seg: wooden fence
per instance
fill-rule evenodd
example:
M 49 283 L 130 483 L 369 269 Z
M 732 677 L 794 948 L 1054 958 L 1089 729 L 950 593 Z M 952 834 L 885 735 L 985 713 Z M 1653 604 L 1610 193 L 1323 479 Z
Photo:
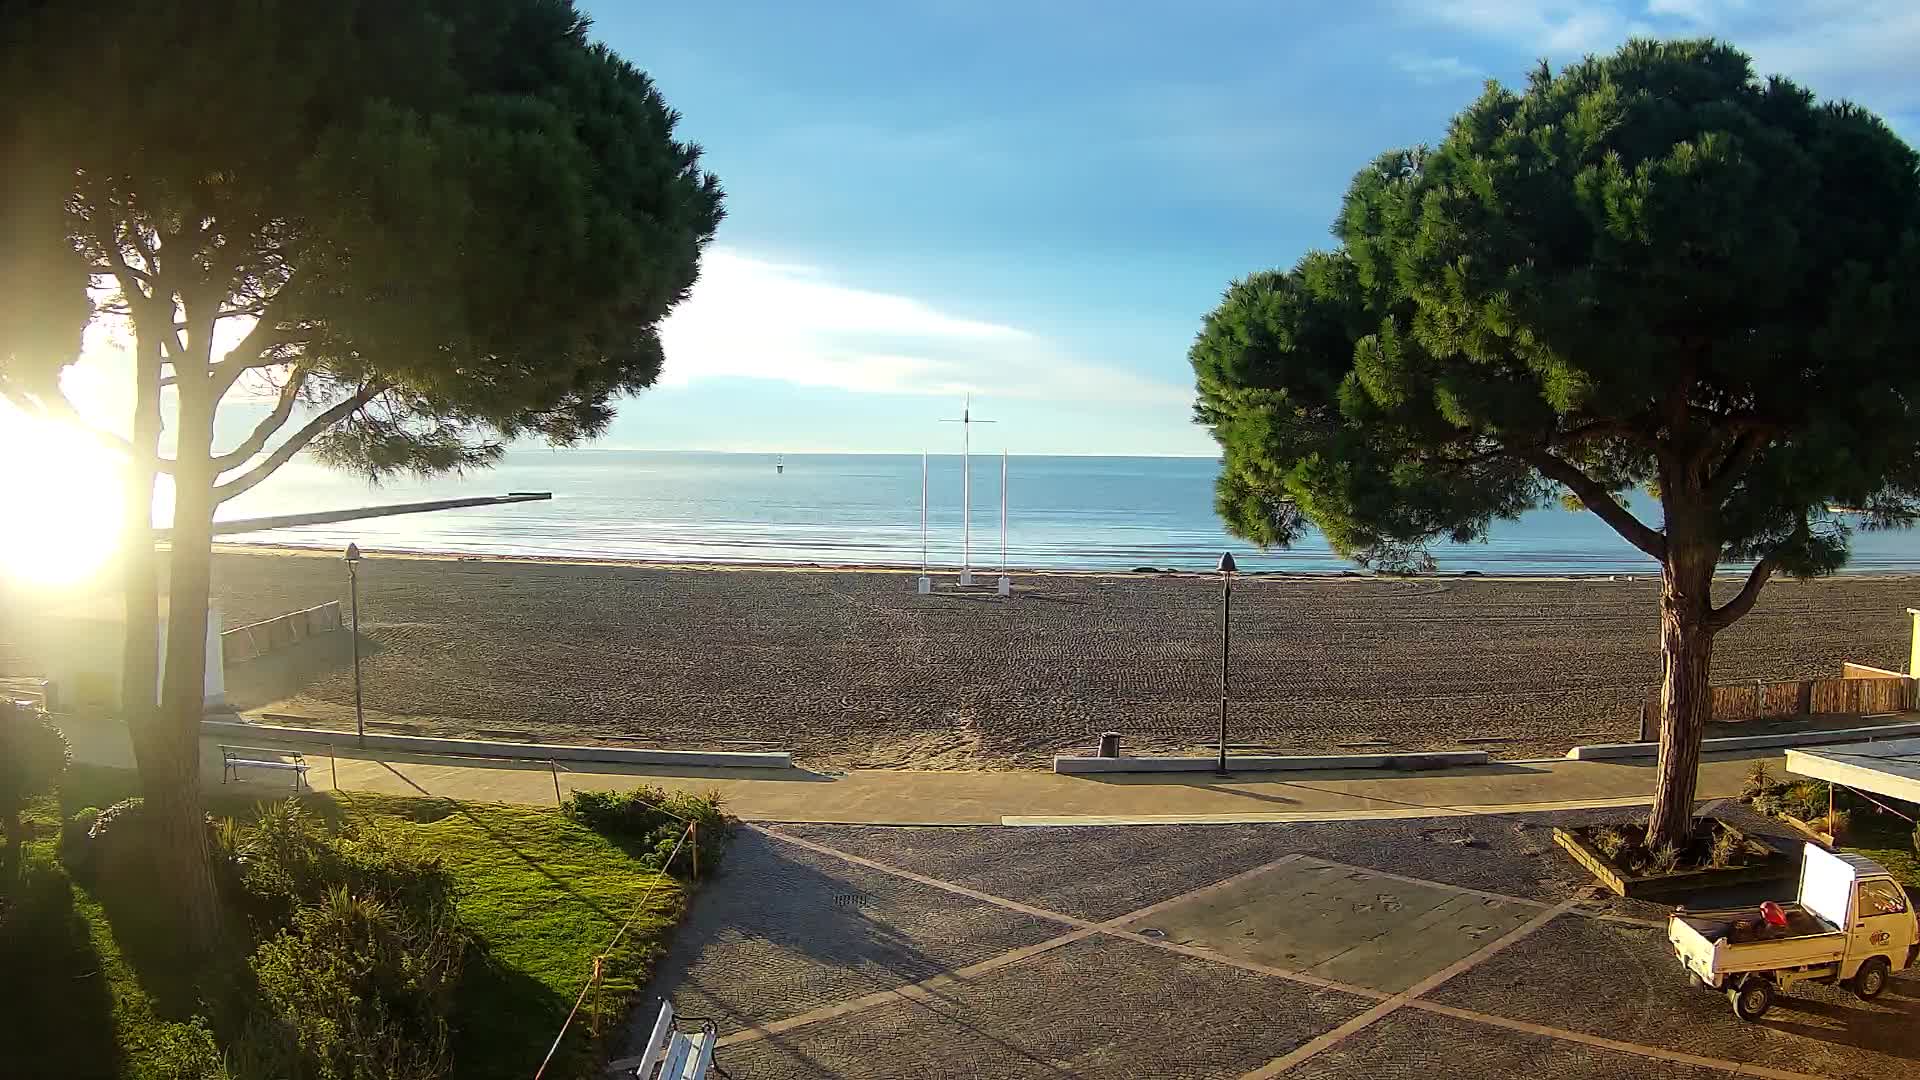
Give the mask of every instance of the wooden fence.
M 1712 721 L 1727 723 L 1817 715 L 1854 715 L 1911 711 L 1916 707 L 1915 680 L 1900 673 L 1851 663 L 1844 665 L 1844 678 L 1749 682 L 1713 686 Z M 1641 730 L 1643 742 L 1657 738 L 1659 693 L 1653 692 L 1641 709 Z

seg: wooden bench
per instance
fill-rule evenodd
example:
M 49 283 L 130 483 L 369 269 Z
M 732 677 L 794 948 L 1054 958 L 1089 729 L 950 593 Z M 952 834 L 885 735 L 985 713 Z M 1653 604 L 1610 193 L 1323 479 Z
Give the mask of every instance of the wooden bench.
M 301 752 L 269 748 L 221 745 L 220 749 L 223 761 L 223 783 L 242 781 L 238 771 L 243 768 L 259 768 L 294 772 L 294 791 L 299 791 L 305 784 L 305 777 L 309 768 Z

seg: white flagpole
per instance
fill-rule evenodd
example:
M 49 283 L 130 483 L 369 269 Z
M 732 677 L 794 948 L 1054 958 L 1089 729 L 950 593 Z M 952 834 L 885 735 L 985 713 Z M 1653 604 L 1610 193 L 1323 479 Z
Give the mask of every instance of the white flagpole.
M 1007 449 L 1003 445 L 1001 484 L 1001 568 L 997 586 L 998 593 L 1003 596 L 1009 596 L 1011 591 L 1009 577 L 1007 573 L 1007 523 L 1008 457 Z
M 961 585 L 970 585 L 972 581 L 970 555 L 970 482 L 971 478 L 970 461 L 970 396 L 969 394 L 963 412 L 963 565 L 961 577 Z
M 923 448 L 922 478 L 922 571 L 918 580 L 917 591 L 923 595 L 931 594 L 931 584 L 928 572 L 928 453 Z
M 963 426 L 963 563 L 959 583 L 965 587 L 973 584 L 971 569 L 971 527 L 970 520 L 971 498 L 970 431 L 973 421 L 971 417 L 971 394 L 968 393 L 963 411 L 963 416 L 957 420 L 947 420 L 942 422 L 958 422 Z M 987 420 L 980 423 L 992 423 L 996 421 Z

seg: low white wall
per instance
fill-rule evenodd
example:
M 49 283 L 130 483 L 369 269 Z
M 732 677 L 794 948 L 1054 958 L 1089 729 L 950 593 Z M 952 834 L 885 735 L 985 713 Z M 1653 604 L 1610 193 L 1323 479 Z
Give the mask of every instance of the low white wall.
M 1362 769 L 1382 769 L 1412 771 L 1488 764 L 1491 758 L 1486 751 L 1445 751 L 1339 755 L 1271 756 L 1229 756 L 1228 764 L 1229 773 L 1275 771 Z M 1160 757 L 1099 757 L 1059 756 L 1054 759 L 1054 772 L 1062 774 L 1213 772 L 1219 763 L 1217 757 L 1176 756 Z

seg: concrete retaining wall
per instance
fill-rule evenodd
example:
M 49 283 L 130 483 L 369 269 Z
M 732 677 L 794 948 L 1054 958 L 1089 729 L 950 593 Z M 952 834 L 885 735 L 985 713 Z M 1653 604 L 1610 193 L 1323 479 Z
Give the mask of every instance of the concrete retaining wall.
M 1227 762 L 1231 773 L 1253 772 L 1352 769 L 1381 769 L 1411 771 L 1489 764 L 1490 757 L 1486 751 L 1449 751 L 1338 755 L 1268 756 L 1230 756 Z M 1162 757 L 1100 757 L 1056 756 L 1053 770 L 1059 774 L 1212 772 L 1217 766 L 1217 757 L 1174 756 Z
M 638 748 L 539 744 L 370 733 L 365 736 L 366 748 L 415 753 L 545 761 L 549 760 L 659 766 L 721 768 L 792 769 L 791 752 L 680 751 Z M 354 733 L 335 730 L 286 727 L 213 720 L 202 721 L 203 735 L 238 741 L 250 740 L 318 746 L 355 747 L 358 739 Z
M 1913 722 L 1820 731 L 1704 739 L 1702 745 L 1703 753 L 1851 742 L 1875 739 L 1920 735 L 1920 722 Z M 1567 752 L 1566 757 L 1575 760 L 1613 760 L 1657 757 L 1658 742 L 1632 742 L 1578 746 Z
M 232 629 L 220 635 L 221 652 L 224 662 L 230 664 L 250 660 L 318 634 L 338 630 L 342 625 L 341 609 L 338 600 Z

